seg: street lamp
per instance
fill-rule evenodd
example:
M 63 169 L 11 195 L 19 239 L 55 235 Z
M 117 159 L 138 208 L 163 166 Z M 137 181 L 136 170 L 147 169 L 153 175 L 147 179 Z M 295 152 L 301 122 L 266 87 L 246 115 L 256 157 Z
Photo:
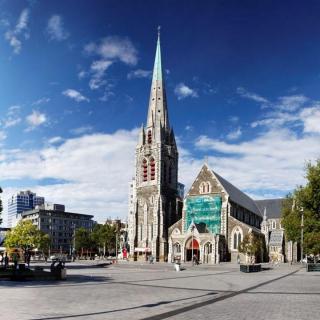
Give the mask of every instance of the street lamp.
M 194 237 L 194 224 L 192 220 L 192 225 L 191 229 L 192 235 L 192 249 L 191 247 L 192 251 L 192 265 L 194 265 L 194 243 L 193 245 Z
M 304 232 L 303 234 L 304 229 L 303 231 L 304 227 L 304 210 L 305 209 L 301 208 L 301 264 L 303 261 L 303 244 L 304 238 L 303 240 Z

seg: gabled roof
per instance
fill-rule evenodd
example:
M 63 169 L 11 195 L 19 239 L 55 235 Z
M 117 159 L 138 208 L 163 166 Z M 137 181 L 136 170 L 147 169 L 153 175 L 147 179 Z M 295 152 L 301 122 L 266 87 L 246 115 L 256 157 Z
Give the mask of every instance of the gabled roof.
M 219 181 L 225 190 L 229 195 L 230 200 L 239 205 L 254 213 L 255 213 L 260 216 L 262 216 L 262 211 L 260 211 L 256 204 L 254 200 L 250 198 L 250 197 L 223 178 L 218 174 L 216 172 L 212 171 L 213 173 Z
M 267 219 L 272 218 L 276 218 L 276 219 L 281 217 L 281 213 L 283 198 L 277 198 L 279 199 L 275 199 L 257 200 L 255 202 L 256 204 L 262 213 L 264 212 L 264 208 L 266 208 L 266 213 Z

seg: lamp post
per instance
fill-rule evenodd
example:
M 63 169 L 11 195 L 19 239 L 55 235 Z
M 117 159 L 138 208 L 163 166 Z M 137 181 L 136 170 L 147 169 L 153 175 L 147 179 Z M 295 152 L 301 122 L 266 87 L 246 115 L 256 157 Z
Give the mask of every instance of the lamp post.
M 194 265 L 194 247 L 193 243 L 194 239 L 194 225 L 192 220 L 192 225 L 191 229 L 192 235 L 192 249 L 191 247 L 192 251 L 192 265 Z
M 304 211 L 302 207 L 301 210 L 301 264 L 303 261 L 303 245 L 304 239 L 303 240 L 304 232 L 303 234 L 304 229 L 303 231 L 304 227 Z

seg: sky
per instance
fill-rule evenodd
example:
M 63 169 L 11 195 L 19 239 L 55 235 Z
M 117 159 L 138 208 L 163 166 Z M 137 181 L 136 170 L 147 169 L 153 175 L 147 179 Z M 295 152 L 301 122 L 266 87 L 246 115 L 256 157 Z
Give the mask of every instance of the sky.
M 304 184 L 304 169 L 307 162 L 320 158 L 320 1 L 314 1 L 132 1 L 106 0 L 48 1 L 0 0 L 0 182 L 6 218 L 7 198 L 18 191 L 30 189 L 50 202 L 66 204 L 66 211 L 94 214 L 96 221 L 103 222 L 109 217 L 127 218 L 128 183 L 134 174 L 134 157 L 138 128 L 146 121 L 157 35 L 157 26 L 161 25 L 161 46 L 170 121 L 175 133 L 179 150 L 179 181 L 185 184 L 187 191 L 205 161 L 215 171 L 255 199 L 283 197 L 299 185 Z

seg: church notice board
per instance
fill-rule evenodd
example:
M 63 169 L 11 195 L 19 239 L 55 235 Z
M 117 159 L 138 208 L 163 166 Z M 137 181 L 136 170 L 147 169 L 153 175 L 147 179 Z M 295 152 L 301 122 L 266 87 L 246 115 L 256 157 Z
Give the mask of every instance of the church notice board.
M 204 196 L 198 196 L 188 197 L 186 200 L 186 231 L 193 220 L 195 224 L 205 223 L 207 228 L 211 233 L 218 234 L 220 233 L 221 219 L 221 213 L 222 201 L 221 196 L 202 195 Z

